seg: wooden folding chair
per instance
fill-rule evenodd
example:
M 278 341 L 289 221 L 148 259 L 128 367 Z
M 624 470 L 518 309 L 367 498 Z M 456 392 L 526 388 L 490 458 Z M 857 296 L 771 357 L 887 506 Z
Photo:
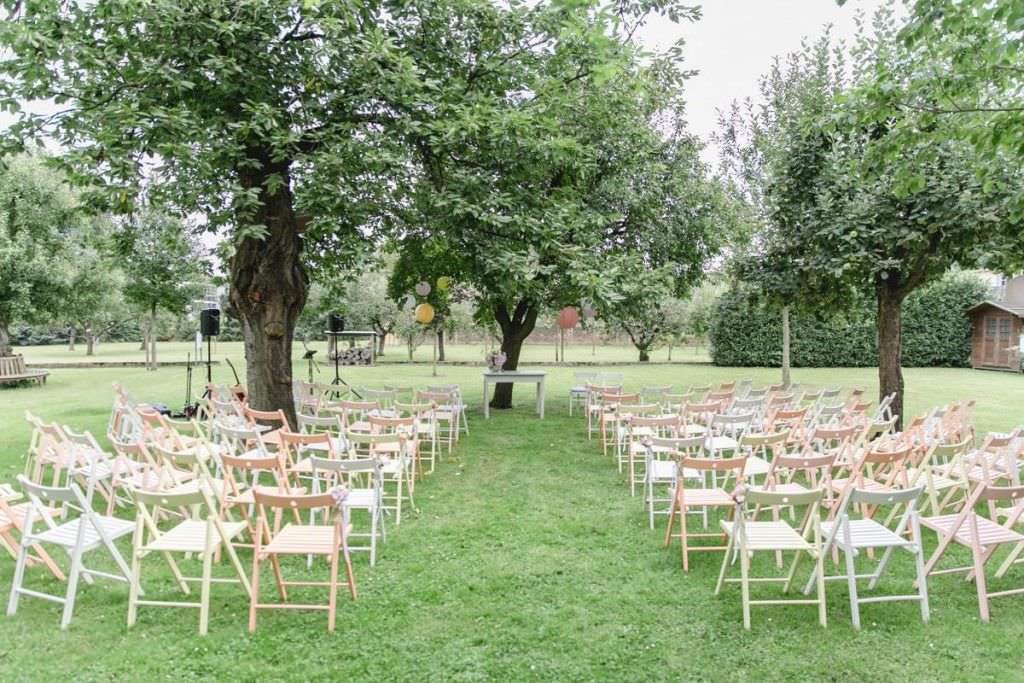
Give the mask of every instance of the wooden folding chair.
M 605 409 L 604 396 L 624 393 L 622 385 L 606 385 L 594 382 L 586 385 L 585 409 L 587 421 L 586 425 L 588 440 L 592 440 L 594 431 L 600 427 L 600 419 L 601 415 Z
M 454 384 L 448 384 L 446 385 L 428 385 L 427 392 L 434 393 L 447 393 L 451 397 L 449 401 L 438 405 L 438 409 L 442 410 L 451 410 L 455 412 L 457 417 L 456 426 L 458 430 L 469 434 L 467 411 L 468 407 L 464 401 L 460 385 Z M 457 433 L 455 439 L 458 440 L 459 436 Z
M 922 517 L 920 524 L 938 533 L 939 543 L 926 564 L 924 573 L 929 576 L 954 573 L 967 573 L 967 579 L 975 582 L 981 620 L 986 623 L 990 620 L 989 603 L 990 598 L 1024 593 L 1024 588 L 988 592 L 985 571 L 985 565 L 999 547 L 1012 544 L 1014 548 L 995 573 L 995 578 L 1001 578 L 1018 559 L 1024 548 L 1024 535 L 1014 530 L 1014 526 L 1024 513 L 1024 486 L 998 487 L 983 482 L 976 485 L 962 511 L 956 514 Z M 954 542 L 968 549 L 971 555 L 972 563 L 966 566 L 937 570 L 936 566 Z M 978 514 L 975 509 L 980 505 L 1000 501 L 1009 503 L 1011 512 L 1002 524 Z
M 407 498 L 411 508 L 415 511 L 414 493 L 415 487 L 411 462 L 406 444 L 408 437 L 403 433 L 382 434 L 350 433 L 346 437 L 349 447 L 349 458 L 356 459 L 380 458 L 382 462 L 382 469 L 385 485 L 394 484 L 393 492 L 385 487 L 383 507 L 386 512 L 395 512 L 395 526 L 400 524 L 404 502 Z
M 253 554 L 248 630 L 255 632 L 258 609 L 285 609 L 326 610 L 328 614 L 328 632 L 335 629 L 339 556 L 344 562 L 347 584 L 352 600 L 357 598 L 356 587 L 347 540 L 350 529 L 347 509 L 344 505 L 345 489 L 336 490 L 318 495 L 297 495 L 275 494 L 258 491 L 254 493 L 257 510 L 257 526 L 256 543 Z M 330 565 L 329 580 L 325 582 L 303 581 L 285 581 L 279 557 L 283 555 L 314 556 L 327 556 Z M 274 510 L 275 528 L 283 510 L 301 511 L 319 508 L 336 509 L 333 524 L 305 525 L 298 522 L 288 524 L 274 533 L 267 515 L 267 508 Z M 289 586 L 327 587 L 328 591 L 328 603 L 295 603 L 287 601 Z M 261 603 L 259 591 L 261 565 L 270 560 L 280 603 Z
M 30 505 L 25 513 L 22 535 L 7 610 L 9 616 L 16 614 L 20 596 L 36 597 L 63 605 L 60 629 L 66 629 L 71 620 L 77 593 L 79 578 L 91 583 L 94 576 L 130 583 L 130 569 L 113 542 L 119 538 L 132 533 L 134 526 L 132 522 L 98 514 L 93 511 L 88 498 L 74 482 L 64 486 L 45 486 L 33 483 L 23 475 L 18 475 L 18 483 L 28 497 Z M 24 587 L 25 569 L 28 563 L 30 549 L 43 544 L 56 545 L 70 554 L 70 563 L 65 594 L 60 596 Z M 83 558 L 85 553 L 104 548 L 116 565 L 120 573 L 116 574 L 85 568 Z M 57 524 L 49 504 L 61 504 L 64 522 Z M 43 530 L 35 531 L 34 524 L 37 514 L 43 522 Z
M 25 527 L 25 520 L 30 502 L 18 502 L 23 496 L 8 484 L 0 484 L 0 543 L 16 561 L 21 540 L 15 534 L 21 535 Z M 63 572 L 44 549 L 40 545 L 36 544 L 31 547 L 31 552 L 26 559 L 26 565 L 30 567 L 35 566 L 38 562 L 44 564 L 54 577 L 62 581 L 66 578 Z M 59 510 L 50 507 L 49 511 L 51 515 L 59 514 Z
M 572 417 L 574 404 L 579 403 L 585 403 L 589 385 L 598 378 L 598 373 L 594 372 L 574 372 L 574 384 L 569 390 L 569 416 Z
M 720 525 L 728 540 L 715 591 L 717 596 L 726 582 L 740 583 L 744 627 L 749 630 L 751 626 L 750 606 L 814 604 L 818 606 L 819 622 L 823 627 L 827 624 L 822 539 L 819 510 L 824 491 L 816 490 L 800 493 L 786 493 L 751 489 L 743 490 L 736 491 L 735 511 L 731 520 L 721 520 Z M 817 593 L 814 599 L 792 598 L 750 599 L 750 583 L 783 583 L 783 593 L 788 592 L 795 578 L 800 559 L 806 554 L 815 562 Z M 786 577 L 751 577 L 750 564 L 753 552 L 794 552 L 794 557 Z M 799 528 L 794 529 L 784 520 L 758 521 L 751 518 L 749 511 L 764 508 L 807 507 Z M 736 554 L 740 565 L 739 579 L 727 577 L 727 570 Z
M 425 460 L 429 466 L 427 473 L 434 473 L 436 463 L 440 456 L 438 432 L 435 416 L 436 405 L 432 403 L 409 403 L 395 402 L 394 407 L 397 417 L 404 418 L 415 418 L 417 439 L 418 438 L 417 451 L 421 460 Z M 423 447 L 429 444 L 429 450 Z
M 234 539 L 247 527 L 245 522 L 222 520 L 215 494 L 211 489 L 209 480 L 203 477 L 190 492 L 152 492 L 132 490 L 137 512 L 132 544 L 131 576 L 127 622 L 129 628 L 135 624 L 139 606 L 199 608 L 199 634 L 206 635 L 208 628 L 210 592 L 212 583 L 236 583 L 242 586 L 246 594 L 250 593 L 249 580 L 233 546 Z M 200 584 L 199 602 L 140 599 L 142 560 L 151 553 L 159 553 L 164 559 L 182 593 L 191 594 L 189 583 Z M 172 554 L 199 554 L 202 559 L 202 574 L 198 577 L 184 575 Z M 236 574 L 236 578 L 213 578 L 212 573 L 213 560 L 222 550 L 226 552 Z M 164 509 L 192 509 L 192 515 L 170 528 L 161 528 L 160 521 Z
M 929 605 L 925 571 L 923 541 L 916 504 L 925 489 L 920 486 L 914 488 L 877 492 L 855 488 L 848 491 L 840 503 L 835 520 L 821 522 L 821 529 L 826 538 L 822 551 L 826 553 L 833 549 L 842 550 L 845 562 L 845 574 L 825 575 L 824 580 L 846 580 L 848 585 L 852 622 L 855 629 L 860 629 L 860 604 L 901 601 L 914 601 L 920 604 L 922 622 L 927 623 L 929 619 Z M 868 590 L 874 589 L 890 561 L 895 549 L 901 549 L 913 555 L 916 568 L 916 594 L 859 596 L 857 580 L 869 579 Z M 880 506 L 893 506 L 893 511 L 904 510 L 894 531 L 871 519 L 851 519 L 850 508 L 858 505 L 864 508 L 876 508 Z M 884 553 L 873 571 L 867 574 L 857 574 L 854 560 L 861 550 L 884 548 Z M 803 592 L 808 595 L 815 582 L 816 576 L 812 573 Z M 909 539 L 904 536 L 909 531 Z
M 681 538 L 681 563 L 684 571 L 689 571 L 689 552 L 712 552 L 725 550 L 726 546 L 690 545 L 691 539 L 701 539 L 714 538 L 724 540 L 724 533 L 690 533 L 687 528 L 687 514 L 695 510 L 705 514 L 711 509 L 724 509 L 731 514 L 734 508 L 734 502 L 731 491 L 726 489 L 730 476 L 735 477 L 736 486 L 742 485 L 745 457 L 726 458 L 692 457 L 684 455 L 677 460 L 677 474 L 664 542 L 665 547 L 669 547 L 673 538 Z M 708 485 L 708 474 L 716 477 L 722 474 L 721 486 Z M 680 525 L 680 532 L 673 534 L 673 525 L 678 514 Z M 692 485 L 693 480 L 699 475 L 701 481 L 699 486 Z M 687 480 L 692 484 L 687 486 Z

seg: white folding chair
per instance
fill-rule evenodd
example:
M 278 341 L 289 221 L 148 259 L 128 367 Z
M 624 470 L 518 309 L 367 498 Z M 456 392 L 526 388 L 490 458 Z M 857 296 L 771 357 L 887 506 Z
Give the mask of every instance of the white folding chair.
M 17 480 L 31 503 L 26 514 L 7 610 L 8 616 L 16 614 L 20 596 L 36 597 L 63 605 L 60 629 L 66 629 L 71 620 L 77 593 L 79 578 L 91 584 L 94 576 L 131 583 L 131 570 L 116 547 L 114 541 L 133 532 L 134 525 L 132 521 L 97 514 L 92 509 L 89 499 L 74 482 L 64 486 L 45 486 L 32 483 L 23 475 L 18 475 Z M 31 546 L 48 544 L 60 547 L 70 555 L 70 563 L 65 594 L 60 596 L 24 587 L 25 569 Z M 116 565 L 119 573 L 115 574 L 84 567 L 83 555 L 101 548 L 106 550 Z M 64 521 L 58 525 L 48 507 L 52 502 L 63 505 Z M 33 523 L 37 515 L 45 522 L 41 530 L 35 530 Z
M 365 459 L 328 459 L 314 456 L 310 458 L 312 473 L 312 491 L 315 496 L 338 485 L 344 485 L 348 492 L 343 504 L 350 510 L 364 510 L 370 515 L 370 531 L 366 533 L 349 532 L 349 538 L 369 537 L 369 546 L 349 546 L 349 551 L 369 550 L 371 568 L 375 564 L 378 537 L 383 543 L 386 539 L 384 520 L 382 461 L 376 457 Z M 315 526 L 317 509 L 313 507 L 310 511 L 310 524 Z M 361 487 L 356 487 L 356 479 L 365 476 L 369 479 Z
M 925 570 L 923 544 L 916 504 L 925 487 L 920 486 L 910 489 L 879 492 L 856 488 L 850 489 L 841 502 L 835 520 L 821 522 L 822 533 L 826 538 L 822 551 L 827 553 L 834 548 L 841 550 L 845 561 L 845 574 L 825 575 L 824 580 L 846 580 L 848 585 L 852 622 L 855 629 L 860 629 L 860 604 L 905 601 L 919 601 L 923 623 L 928 623 L 929 607 Z M 915 558 L 917 594 L 859 597 L 857 582 L 860 579 L 869 579 L 868 589 L 875 589 L 896 548 L 909 552 Z M 851 519 L 850 508 L 858 504 L 864 507 L 885 505 L 904 508 L 894 531 L 871 519 Z M 861 551 L 883 547 L 885 551 L 873 572 L 866 574 L 857 574 L 854 559 Z M 807 595 L 813 587 L 816 577 L 813 573 L 803 591 Z M 909 539 L 904 536 L 908 528 L 911 534 Z

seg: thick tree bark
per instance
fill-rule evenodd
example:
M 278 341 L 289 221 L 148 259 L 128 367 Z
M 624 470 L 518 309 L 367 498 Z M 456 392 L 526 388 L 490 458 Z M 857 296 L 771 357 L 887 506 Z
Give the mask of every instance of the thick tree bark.
M 95 348 L 96 336 L 92 331 L 87 329 L 85 332 L 86 340 L 86 356 L 93 356 Z
M 13 355 L 13 348 L 10 340 L 9 323 L 5 321 L 0 321 L 0 357 L 10 356 Z
M 147 360 L 149 364 L 149 370 L 157 371 L 156 340 L 156 305 L 152 304 L 150 312 L 149 331 L 148 335 L 149 343 L 148 355 Z
M 439 327 L 436 331 L 437 349 L 437 361 L 442 362 L 446 361 L 445 354 L 445 334 L 443 328 Z
M 250 150 L 251 157 L 259 163 L 259 168 L 243 168 L 239 173 L 242 187 L 258 190 L 260 204 L 252 213 L 239 217 L 239 224 L 258 224 L 266 230 L 262 238 L 247 237 L 236 242 L 230 269 L 230 293 L 231 313 L 241 322 L 246 356 L 246 381 L 249 404 L 257 410 L 283 410 L 293 428 L 296 424 L 292 387 L 292 348 L 295 325 L 307 299 L 308 281 L 301 260 L 301 240 L 294 211 L 288 162 L 273 161 L 266 150 Z M 272 192 L 267 189 L 267 179 L 276 173 L 280 180 Z
M 882 283 L 877 287 L 878 305 L 879 400 L 890 394 L 895 394 L 895 398 L 891 406 L 892 412 L 897 418 L 896 430 L 902 429 L 903 415 L 904 382 L 901 365 L 902 343 L 901 335 L 902 317 L 902 304 L 905 294 L 901 289 Z
M 782 384 L 787 387 L 791 384 L 791 348 L 790 325 L 790 309 L 788 305 L 782 307 L 781 318 L 782 316 L 782 358 L 781 362 L 782 368 Z
M 69 326 L 68 331 L 68 352 L 75 352 L 76 331 L 74 326 Z
M 646 347 L 638 347 L 639 357 L 639 362 L 649 362 L 650 360 L 649 352 L 649 348 L 645 346 Z
M 506 371 L 513 371 L 517 369 L 522 348 L 524 342 L 534 329 L 539 310 L 525 301 L 520 301 L 511 313 L 505 305 L 495 305 L 495 316 L 502 333 L 501 350 L 506 356 L 506 361 L 502 368 Z M 512 405 L 512 397 L 514 384 L 495 384 L 495 386 L 490 405 L 491 409 L 510 409 Z

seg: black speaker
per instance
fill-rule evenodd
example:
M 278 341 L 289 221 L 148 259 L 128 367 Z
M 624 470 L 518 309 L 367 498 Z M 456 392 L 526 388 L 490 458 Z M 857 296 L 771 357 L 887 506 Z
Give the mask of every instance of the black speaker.
M 200 328 L 201 334 L 205 337 L 211 337 L 219 335 L 220 321 L 220 309 L 205 309 L 201 311 L 200 320 Z
M 329 314 L 328 326 L 329 332 L 336 334 L 340 333 L 344 331 L 345 323 L 344 318 L 334 314 Z

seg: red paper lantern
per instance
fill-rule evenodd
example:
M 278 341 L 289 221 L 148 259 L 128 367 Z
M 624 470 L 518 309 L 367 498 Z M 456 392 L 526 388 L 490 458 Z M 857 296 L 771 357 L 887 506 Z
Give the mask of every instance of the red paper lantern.
M 557 323 L 560 328 L 565 330 L 574 328 L 579 323 L 579 315 L 577 311 L 574 307 L 568 306 L 560 310 L 557 319 Z

